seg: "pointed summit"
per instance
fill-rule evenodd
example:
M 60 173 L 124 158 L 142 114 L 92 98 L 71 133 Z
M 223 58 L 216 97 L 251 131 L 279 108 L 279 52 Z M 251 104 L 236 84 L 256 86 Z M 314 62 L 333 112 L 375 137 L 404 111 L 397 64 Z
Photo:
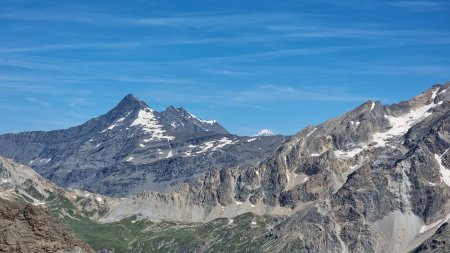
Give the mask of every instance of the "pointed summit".
M 261 130 L 254 135 L 255 137 L 264 136 L 271 136 L 276 135 L 269 129 L 263 129 Z
M 116 107 L 129 107 L 127 108 L 134 107 L 148 107 L 148 105 L 146 103 L 135 96 L 132 94 L 130 93 L 124 97 L 119 103 Z
M 123 101 L 135 101 L 135 100 L 139 101 L 140 99 L 135 96 L 131 93 L 127 94 L 122 100 Z
M 146 108 L 150 109 L 148 105 L 146 103 L 130 93 L 123 98 L 108 114 L 113 117 L 122 116 L 125 114 L 135 111 L 138 111 Z
M 130 93 L 123 98 L 114 108 L 107 113 L 101 117 L 104 122 L 104 126 L 109 126 L 115 122 L 119 120 L 122 122 L 126 119 L 130 119 L 137 118 L 140 111 L 146 110 L 153 111 L 147 104 L 132 94 Z

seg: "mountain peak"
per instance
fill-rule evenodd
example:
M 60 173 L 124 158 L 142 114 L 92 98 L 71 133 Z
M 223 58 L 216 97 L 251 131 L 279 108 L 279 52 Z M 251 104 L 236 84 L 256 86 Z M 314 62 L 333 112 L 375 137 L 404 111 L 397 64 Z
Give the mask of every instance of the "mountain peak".
M 115 106 L 115 107 L 106 114 L 103 116 L 106 117 L 107 124 L 111 124 L 112 122 L 122 118 L 131 114 L 131 116 L 135 117 L 137 116 L 139 111 L 147 109 L 150 109 L 147 104 L 132 94 L 131 93 L 127 95 Z
M 145 103 L 137 97 L 135 96 L 131 93 L 128 94 L 119 102 L 119 106 L 121 104 L 130 104 L 130 103 L 134 104 L 138 103 L 139 104 Z
M 149 108 L 147 104 L 143 101 L 132 94 L 130 93 L 123 98 L 113 110 L 115 111 L 126 112 L 142 109 Z
M 263 129 L 261 130 L 254 135 L 255 136 L 271 136 L 276 135 L 269 129 Z

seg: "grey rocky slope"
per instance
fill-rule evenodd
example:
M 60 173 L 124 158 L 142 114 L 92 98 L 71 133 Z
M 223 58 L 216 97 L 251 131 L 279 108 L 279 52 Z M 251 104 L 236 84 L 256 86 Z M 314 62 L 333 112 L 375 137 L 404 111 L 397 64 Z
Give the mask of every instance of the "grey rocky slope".
M 450 231 L 449 224 L 445 221 L 439 228 L 435 233 L 435 234 L 422 243 L 421 245 L 414 250 L 414 253 L 429 253 L 433 252 L 435 253 L 446 252 L 450 252 Z
M 450 216 L 449 200 L 450 195 L 450 84 L 436 86 L 413 99 L 389 106 L 370 101 L 350 112 L 319 125 L 308 127 L 292 137 L 271 156 L 259 164 L 246 168 L 211 170 L 202 178 L 183 185 L 179 191 L 169 194 L 145 192 L 125 200 L 109 213 L 105 221 L 119 219 L 133 213 L 154 220 L 208 221 L 220 217 L 230 217 L 247 212 L 258 214 L 281 215 L 291 217 L 283 224 L 289 224 L 270 231 L 274 236 L 294 239 L 312 238 L 314 247 L 308 252 L 406 252 L 413 250 L 434 233 Z M 305 231 L 306 217 L 314 217 L 313 222 L 316 229 Z M 300 215 L 307 212 L 308 216 Z
M 42 177 L 29 167 L 17 163 L 7 158 L 0 157 L 0 201 L 5 201 L 9 203 L 30 204 L 44 207 L 59 217 L 64 218 L 76 219 L 81 217 L 92 220 L 97 220 L 106 214 L 123 200 L 80 190 L 61 187 L 47 180 Z
M 109 211 L 111 207 L 118 203 L 118 200 L 78 190 L 62 188 L 44 179 L 32 169 L 26 166 L 18 164 L 9 159 L 0 157 L 0 252 L 45 252 L 74 253 L 94 252 L 87 244 L 76 237 L 73 232 L 64 225 L 62 219 L 77 220 L 84 218 L 90 220 L 96 220 Z
M 71 187 L 114 196 L 124 196 L 145 190 L 162 191 L 175 190 L 185 180 L 199 177 L 209 170 L 238 166 L 245 166 L 255 164 L 265 158 L 277 148 L 284 140 L 284 136 L 258 137 L 241 137 L 230 134 L 216 121 L 203 121 L 182 108 L 169 107 L 165 111 L 159 112 L 152 110 L 147 104 L 130 94 L 125 97 L 116 107 L 106 114 L 88 121 L 81 125 L 64 130 L 28 132 L 0 135 L 0 155 L 13 159 L 19 163 L 29 165 L 46 178 L 62 186 Z

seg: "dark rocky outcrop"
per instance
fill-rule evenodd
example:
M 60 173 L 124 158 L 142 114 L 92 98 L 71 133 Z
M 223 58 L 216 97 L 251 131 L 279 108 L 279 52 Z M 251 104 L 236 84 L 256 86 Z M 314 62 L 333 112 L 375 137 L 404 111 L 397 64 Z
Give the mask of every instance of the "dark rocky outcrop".
M 94 251 L 84 242 L 80 240 L 60 221 L 43 208 L 39 206 L 35 206 L 28 204 L 24 206 L 20 206 L 14 202 L 4 201 L 0 201 L 0 252 L 12 252 L 35 253 L 47 252 L 50 253 L 93 253 Z

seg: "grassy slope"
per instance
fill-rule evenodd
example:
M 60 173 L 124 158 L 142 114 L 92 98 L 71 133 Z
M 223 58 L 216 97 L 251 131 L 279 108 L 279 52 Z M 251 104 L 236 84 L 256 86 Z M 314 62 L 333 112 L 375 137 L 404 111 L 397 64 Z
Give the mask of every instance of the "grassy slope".
M 266 251 L 275 245 L 278 250 L 282 249 L 282 244 L 275 243 L 276 238 L 271 238 L 266 235 L 273 218 L 256 216 L 251 214 L 244 214 L 235 218 L 231 224 L 229 219 L 218 219 L 208 223 L 199 223 L 185 224 L 169 222 L 154 223 L 146 221 L 138 221 L 133 223 L 135 217 L 128 218 L 115 223 L 100 224 L 93 222 L 86 218 L 78 220 L 65 218 L 65 223 L 83 240 L 84 240 L 96 250 L 103 249 L 112 249 L 116 252 L 193 252 L 197 251 L 216 252 L 257 252 Z M 300 241 L 284 247 L 283 252 L 294 252 L 294 249 L 301 249 L 304 244 Z

